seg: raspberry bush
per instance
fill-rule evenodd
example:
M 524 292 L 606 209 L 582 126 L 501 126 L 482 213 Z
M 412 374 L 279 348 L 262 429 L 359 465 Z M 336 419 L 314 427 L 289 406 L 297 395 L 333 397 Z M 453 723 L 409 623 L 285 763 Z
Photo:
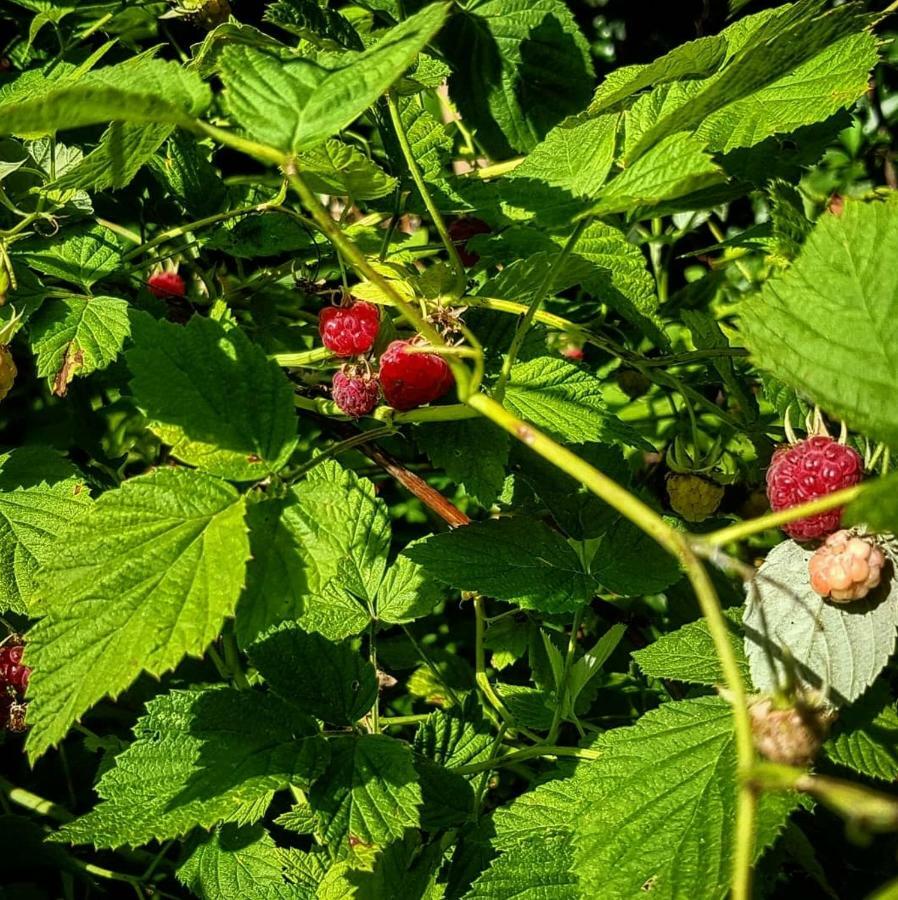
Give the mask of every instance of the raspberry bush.
M 895 173 L 893 3 L 737 0 L 644 8 L 621 0 L 309 0 L 50 3 L 0 0 L 0 831 L 0 897 L 357 898 L 364 900 L 533 900 L 890 897 L 898 890 L 897 629 L 898 180 Z

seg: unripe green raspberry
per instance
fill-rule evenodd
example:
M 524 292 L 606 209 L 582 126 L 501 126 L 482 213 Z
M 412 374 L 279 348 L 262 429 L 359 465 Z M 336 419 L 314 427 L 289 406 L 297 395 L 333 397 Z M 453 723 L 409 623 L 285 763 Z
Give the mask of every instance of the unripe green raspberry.
M 687 522 L 700 522 L 717 512 L 724 495 L 724 487 L 716 482 L 697 474 L 669 473 L 666 485 L 671 508 Z

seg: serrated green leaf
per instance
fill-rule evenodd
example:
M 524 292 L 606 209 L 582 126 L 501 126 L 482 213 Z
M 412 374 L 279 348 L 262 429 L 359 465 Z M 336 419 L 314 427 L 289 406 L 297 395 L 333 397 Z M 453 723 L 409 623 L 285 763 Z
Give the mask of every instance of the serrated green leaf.
M 177 871 L 178 880 L 196 895 L 208 900 L 232 900 L 237 897 L 250 898 L 254 900 L 278 900 L 290 898 L 305 900 L 311 896 L 284 882 L 285 855 L 283 851 L 276 846 L 269 833 L 260 826 L 242 826 L 225 825 L 210 835 L 204 836 Z
M 418 96 L 409 98 L 400 98 L 398 105 L 402 124 L 405 130 L 412 154 L 426 180 L 431 181 L 440 181 L 453 147 L 453 141 L 446 124 L 436 119 L 426 108 Z
M 209 151 L 198 143 L 191 135 L 177 130 L 166 145 L 164 151 L 156 155 L 150 160 L 149 167 L 166 191 L 179 201 L 192 216 L 200 218 L 219 212 L 224 203 L 227 193 L 220 174 L 208 160 Z
M 287 524 L 298 536 L 304 550 L 309 594 L 300 624 L 308 630 L 319 631 L 333 640 L 359 632 L 369 621 L 369 614 L 358 601 L 347 595 L 338 575 L 350 577 L 363 600 L 373 604 L 385 570 L 390 537 L 389 516 L 383 501 L 376 497 L 373 484 L 332 461 L 324 461 L 291 491 L 293 501 L 285 511 Z M 341 574 L 341 559 L 345 563 Z
M 28 663 L 34 670 L 29 687 L 29 731 L 27 747 L 32 760 L 59 741 L 73 722 L 105 695 L 117 696 L 143 671 L 158 675 L 176 666 L 185 654 L 200 654 L 216 636 L 226 616 L 232 614 L 242 587 L 248 551 L 243 501 L 232 487 L 207 475 L 168 467 L 125 482 L 118 488 L 105 493 L 57 539 L 53 553 L 38 574 L 37 609 L 46 615 L 29 632 Z
M 579 112 L 588 102 L 594 78 L 588 47 L 568 7 L 560 0 L 473 0 L 449 20 L 440 44 L 453 65 L 450 92 L 465 120 L 476 129 L 479 141 L 496 160 L 531 150 L 552 127 L 567 116 Z
M 421 828 L 427 831 L 439 831 L 449 828 L 460 827 L 473 818 L 475 807 L 475 796 L 471 784 L 465 778 L 425 756 L 414 755 L 414 765 L 420 784 L 422 801 L 420 809 Z
M 397 181 L 357 148 L 332 138 L 317 147 L 299 154 L 298 167 L 312 189 L 319 193 L 327 194 L 346 195 L 355 200 L 376 199 L 387 195 L 394 191 Z
M 296 619 L 302 614 L 303 600 L 308 591 L 301 544 L 285 513 L 289 500 L 274 499 L 248 505 L 247 518 L 251 558 L 246 571 L 246 583 L 237 606 L 235 617 L 235 630 L 240 647 L 247 647 L 257 636 L 288 619 Z
M 895 702 L 886 685 L 878 683 L 869 692 L 843 712 L 835 727 L 834 733 L 824 746 L 824 751 L 830 760 L 868 776 L 893 783 L 898 777 L 898 713 Z
M 871 685 L 888 661 L 895 647 L 898 624 L 898 580 L 888 579 L 865 599 L 846 604 L 829 602 L 814 592 L 809 583 L 808 564 L 813 552 L 791 541 L 784 541 L 772 550 L 747 588 L 748 598 L 744 616 L 745 647 L 755 688 L 772 693 L 785 681 L 786 665 L 794 666 L 796 680 L 822 693 L 838 706 L 857 699 Z
M 414 746 L 416 752 L 431 759 L 450 769 L 490 759 L 494 740 L 491 729 L 483 716 L 481 707 L 473 695 L 469 695 L 461 705 L 431 713 L 420 725 L 415 735 Z
M 286 462 L 296 445 L 296 424 L 291 385 L 278 367 L 236 327 L 226 329 L 220 322 L 194 315 L 186 326 L 155 320 L 143 313 L 133 316 L 132 328 L 133 346 L 126 355 L 132 375 L 131 387 L 138 405 L 146 414 L 149 428 L 172 447 L 172 454 L 178 459 L 234 481 L 259 480 L 278 471 Z
M 275 210 L 253 214 L 222 226 L 208 236 L 204 246 L 208 249 L 218 250 L 240 259 L 275 256 L 285 253 L 308 250 L 315 247 L 315 235 L 296 218 Z
M 347 53 L 327 66 L 303 57 L 284 61 L 247 45 L 234 44 L 224 47 L 220 62 L 220 71 L 229 112 L 253 139 L 285 152 L 308 149 L 331 137 L 349 124 L 377 100 L 414 61 L 417 54 L 436 34 L 446 17 L 447 5 L 436 2 L 382 34 L 376 43 L 361 53 Z
M 140 124 L 113 122 L 101 138 L 97 147 L 64 174 L 46 186 L 45 190 L 101 190 L 110 188 L 119 189 L 128 185 L 144 165 L 150 160 L 172 132 L 173 126 L 166 124 Z
M 464 900 L 581 900 L 584 896 L 578 888 L 578 879 L 570 870 L 573 859 L 572 836 L 566 834 L 540 838 L 522 842 L 513 852 L 500 854 L 476 880 L 469 891 L 464 896 Z
M 605 590 L 624 596 L 638 596 L 657 593 L 665 590 L 681 579 L 682 573 L 677 559 L 663 548 L 650 536 L 627 519 L 620 516 L 602 537 L 590 567 L 593 576 Z
M 0 94 L 0 134 L 43 133 L 112 121 L 144 123 L 169 123 L 188 127 L 210 102 L 211 92 L 196 73 L 182 67 L 178 63 L 143 57 L 137 57 L 126 62 L 81 74 L 76 70 L 66 78 L 32 80 L 26 91 L 8 91 L 6 96 Z
M 898 378 L 898 359 L 894 351 L 898 337 L 898 276 L 886 261 L 898 248 L 898 199 L 892 198 L 887 202 L 860 203 L 847 200 L 842 216 L 823 215 L 807 241 L 799 257 L 786 272 L 769 280 L 759 294 L 741 307 L 741 328 L 756 363 L 790 386 L 803 391 L 830 414 L 846 420 L 850 426 L 890 443 L 898 442 L 898 410 L 891 401 Z M 877 253 L 868 253 L 869 247 L 877 247 Z
M 295 624 L 285 622 L 278 628 L 263 636 L 247 650 L 250 658 L 271 689 L 306 713 L 333 725 L 353 725 L 369 711 L 375 702 L 378 690 L 377 678 L 373 666 L 348 644 L 331 642 L 320 634 L 307 633 Z
M 513 365 L 505 396 L 506 405 L 520 417 L 566 442 L 579 443 L 603 442 L 642 445 L 643 439 L 608 410 L 603 399 L 601 382 L 591 373 L 571 362 L 555 357 L 539 357 Z
M 561 536 L 538 521 L 519 516 L 513 516 L 473 523 L 446 533 L 435 535 L 408 548 L 404 553 L 435 578 L 461 590 L 478 592 L 528 608 L 549 612 L 562 612 L 576 609 L 591 598 L 595 582 L 583 571 L 575 552 Z
M 898 473 L 893 473 L 880 479 L 866 482 L 864 492 L 844 510 L 843 521 L 846 525 L 857 524 L 865 525 L 874 532 L 883 532 L 898 533 Z
M 265 10 L 264 19 L 283 28 L 291 33 L 329 49 L 363 50 L 364 46 L 357 32 L 348 19 L 336 10 L 321 7 L 316 0 L 277 0 Z
M 377 593 L 376 614 L 379 621 L 392 624 L 404 624 L 431 613 L 443 595 L 442 589 L 428 577 L 421 567 L 405 556 L 400 556 L 386 572 Z
M 46 561 L 60 533 L 65 530 L 84 513 L 91 500 L 83 478 L 74 466 L 50 448 L 25 446 L 0 457 L 0 610 L 27 614 L 35 587 L 35 575 L 40 564 Z
M 135 725 L 135 740 L 115 761 L 115 766 L 103 775 L 96 789 L 102 801 L 90 812 L 60 830 L 58 839 L 109 848 L 183 836 L 196 825 L 208 828 L 220 822 L 251 823 L 264 815 L 274 793 L 292 783 L 306 784 L 325 768 L 327 747 L 314 722 L 271 695 L 227 689 L 174 691 L 148 702 L 146 714 Z
M 127 302 L 117 298 L 99 296 L 88 298 L 55 299 L 43 305 L 30 324 L 32 347 L 37 357 L 37 374 L 48 379 L 55 394 L 64 395 L 72 379 L 107 367 L 116 359 L 130 332 L 130 325 Z
M 738 783 L 731 711 L 725 700 L 709 697 L 666 704 L 642 717 L 635 726 L 607 731 L 593 745 L 601 757 L 588 765 L 581 787 L 581 803 L 574 833 L 576 849 L 574 872 L 579 876 L 582 895 L 612 900 L 637 897 L 649 889 L 655 898 L 723 898 L 729 886 Z M 772 841 L 796 802 L 795 795 L 764 795 L 759 805 L 756 856 Z
M 641 670 L 650 677 L 672 679 L 689 683 L 709 685 L 725 684 L 725 677 L 705 620 L 701 619 L 685 625 L 675 631 L 663 635 L 647 647 L 631 653 Z M 737 624 L 742 618 L 742 607 L 725 610 L 729 630 L 728 635 L 744 683 L 750 683 L 748 662 L 744 652 L 741 634 Z
M 436 467 L 443 469 L 453 481 L 464 486 L 468 494 L 484 507 L 489 507 L 494 503 L 503 485 L 510 446 L 510 439 L 506 433 L 492 424 L 480 419 L 472 419 L 455 422 L 426 424 L 418 428 L 415 439 Z
M 119 269 L 122 263 L 121 250 L 112 232 L 96 224 L 83 224 L 67 230 L 59 236 L 29 240 L 16 245 L 13 254 L 40 272 L 80 286 L 87 291 L 96 283 Z
M 369 735 L 337 737 L 330 741 L 332 756 L 330 765 L 309 791 L 308 798 L 318 820 L 320 837 L 342 855 L 349 851 L 351 839 L 382 846 L 402 837 L 406 829 L 418 827 L 421 792 L 410 749 L 406 743 L 381 735 Z

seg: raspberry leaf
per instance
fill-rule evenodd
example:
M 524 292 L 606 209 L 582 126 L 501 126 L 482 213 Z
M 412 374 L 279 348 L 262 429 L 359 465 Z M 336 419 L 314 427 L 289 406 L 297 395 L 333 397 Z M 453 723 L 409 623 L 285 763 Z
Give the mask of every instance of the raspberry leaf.
M 69 462 L 50 448 L 36 447 L 22 447 L 0 457 L 0 610 L 24 614 L 29 611 L 35 588 L 35 576 L 39 566 L 52 553 L 57 537 L 86 511 L 90 503 L 90 496 L 83 477 Z
M 631 654 L 643 672 L 650 677 L 671 679 L 695 684 L 716 685 L 725 683 L 724 675 L 705 621 L 701 619 L 683 626 L 675 631 L 663 635 L 647 647 Z M 745 683 L 749 682 L 749 667 L 744 652 L 740 626 L 743 611 L 741 607 L 725 610 L 731 644 L 740 668 L 740 673 Z
M 898 533 L 898 473 L 893 473 L 883 478 L 865 483 L 863 493 L 844 510 L 843 521 L 848 525 L 864 525 L 875 532 Z
M 131 480 L 104 494 L 54 542 L 53 552 L 38 575 L 38 591 L 45 614 L 29 633 L 28 662 L 35 670 L 30 685 L 28 750 L 33 760 L 60 740 L 73 722 L 104 696 L 117 696 L 143 671 L 158 675 L 175 667 L 186 654 L 200 654 L 217 635 L 225 617 L 232 614 L 242 585 L 248 551 L 243 502 L 232 487 L 210 476 L 181 469 L 166 468 Z
M 845 419 L 850 425 L 891 444 L 898 441 L 898 411 L 892 401 L 893 387 L 898 381 L 898 362 L 894 350 L 898 336 L 898 276 L 886 261 L 898 250 L 898 199 L 893 197 L 884 202 L 864 203 L 847 200 L 842 216 L 824 215 L 808 238 L 798 258 L 785 273 L 768 281 L 759 295 L 742 306 L 742 332 L 756 362 L 786 384 L 805 392 L 828 413 Z
M 397 181 L 358 149 L 339 140 L 331 139 L 312 149 L 300 154 L 299 165 L 312 188 L 319 193 L 346 195 L 356 200 L 376 199 L 388 195 L 395 189 Z
M 432 613 L 445 592 L 441 587 L 428 577 L 424 569 L 406 556 L 399 556 L 386 572 L 378 590 L 376 608 L 377 619 L 382 622 L 394 624 L 407 623 Z
M 174 457 L 233 481 L 259 480 L 278 471 L 286 462 L 296 445 L 296 424 L 290 384 L 275 363 L 268 360 L 261 349 L 254 345 L 238 327 L 225 328 L 220 322 L 196 316 L 184 327 L 139 314 L 133 316 L 133 346 L 126 354 L 136 401 L 147 415 L 149 427 L 171 448 Z
M 50 275 L 88 290 L 97 282 L 114 273 L 121 265 L 121 249 L 113 233 L 101 226 L 87 224 L 64 232 L 62 236 L 32 239 L 15 246 L 14 256 L 44 274 Z
M 474 523 L 450 532 L 436 535 L 407 548 L 405 554 L 420 565 L 434 578 L 461 590 L 478 592 L 530 608 L 550 612 L 575 610 L 590 598 L 595 588 L 594 580 L 584 571 L 575 551 L 560 535 L 536 520 L 515 516 Z
M 181 836 L 196 826 L 208 828 L 220 822 L 250 823 L 263 816 L 275 792 L 293 783 L 307 784 L 325 768 L 328 749 L 313 720 L 296 712 L 287 704 L 270 695 L 227 688 L 171 692 L 147 703 L 147 713 L 135 726 L 135 741 L 115 761 L 115 766 L 102 776 L 96 790 L 102 800 L 94 810 L 61 829 L 59 839 L 102 847 L 134 845 Z
M 306 632 L 293 623 L 284 623 L 277 629 L 263 636 L 248 649 L 249 656 L 271 690 L 304 712 L 333 725 L 353 725 L 371 709 L 377 696 L 378 684 L 374 667 L 346 643 L 335 643 L 320 635 Z
M 349 849 L 350 839 L 381 846 L 402 837 L 406 829 L 419 827 L 420 820 L 421 791 L 410 747 L 401 741 L 383 735 L 368 734 L 336 737 L 330 740 L 331 763 L 309 792 L 308 799 L 317 820 L 319 837 L 335 848 Z
M 846 704 L 859 698 L 872 684 L 888 661 L 895 647 L 898 624 L 898 579 L 885 581 L 865 599 L 843 604 L 830 603 L 814 592 L 809 583 L 808 564 L 813 552 L 791 541 L 785 541 L 772 550 L 747 589 L 748 600 L 744 616 L 745 646 L 754 685 L 759 690 L 773 692 L 786 681 L 787 665 L 792 665 L 797 681 L 825 694 L 836 705 Z
M 464 895 L 465 900 L 513 900 L 520 897 L 538 897 L 545 900 L 580 900 L 584 896 L 577 886 L 578 882 L 576 875 L 571 870 L 573 858 L 571 834 L 556 834 L 546 837 L 533 838 L 522 842 L 511 852 L 501 854 L 492 861 L 487 869 L 476 879 L 469 892 Z
M 234 897 L 257 897 L 261 900 L 274 900 L 290 896 L 291 889 L 284 879 L 285 855 L 265 829 L 258 825 L 244 826 L 225 825 L 208 835 L 202 836 L 190 855 L 177 871 L 178 880 L 196 895 L 212 900 L 227 900 Z
M 833 735 L 824 746 L 825 753 L 831 761 L 871 777 L 893 782 L 898 776 L 898 711 L 886 685 L 879 682 L 857 702 L 843 712 L 838 721 Z
M 348 125 L 378 99 L 414 61 L 416 56 L 440 29 L 448 11 L 445 2 L 428 6 L 382 34 L 378 41 L 361 53 L 346 53 L 323 64 L 304 58 L 283 60 L 244 44 L 232 44 L 225 47 L 220 60 L 220 72 L 230 113 L 253 139 L 286 152 L 308 149 L 331 137 Z

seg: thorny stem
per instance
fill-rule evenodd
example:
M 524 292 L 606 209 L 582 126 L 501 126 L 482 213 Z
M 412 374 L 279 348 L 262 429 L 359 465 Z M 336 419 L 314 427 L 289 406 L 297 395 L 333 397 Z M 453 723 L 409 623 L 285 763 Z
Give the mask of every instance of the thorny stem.
M 415 159 L 404 128 L 394 94 L 392 92 L 387 95 L 387 105 L 400 148 L 412 178 L 420 194 L 429 215 L 449 255 L 455 281 L 454 288 L 454 297 L 460 297 L 464 294 L 466 286 L 466 274 L 457 249 L 450 236 L 444 220 L 428 190 L 419 166 Z

